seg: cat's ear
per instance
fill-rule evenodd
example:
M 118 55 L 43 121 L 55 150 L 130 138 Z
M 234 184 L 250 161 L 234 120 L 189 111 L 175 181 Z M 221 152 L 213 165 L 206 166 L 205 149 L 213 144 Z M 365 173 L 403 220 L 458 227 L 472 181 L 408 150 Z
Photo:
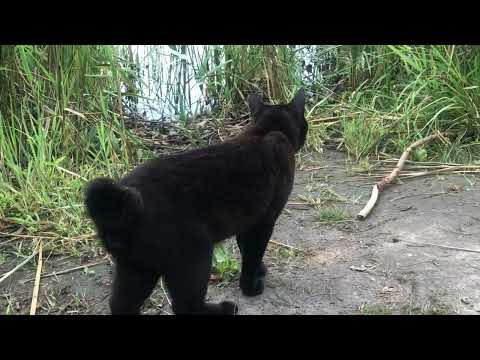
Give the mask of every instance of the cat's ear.
M 294 98 L 292 100 L 289 105 L 291 109 L 300 114 L 304 114 L 305 106 L 305 92 L 303 88 L 301 88 L 296 94 Z
M 251 112 L 254 117 L 256 116 L 263 107 L 264 105 L 262 100 L 260 96 L 256 93 L 251 93 L 248 97 L 248 104 Z

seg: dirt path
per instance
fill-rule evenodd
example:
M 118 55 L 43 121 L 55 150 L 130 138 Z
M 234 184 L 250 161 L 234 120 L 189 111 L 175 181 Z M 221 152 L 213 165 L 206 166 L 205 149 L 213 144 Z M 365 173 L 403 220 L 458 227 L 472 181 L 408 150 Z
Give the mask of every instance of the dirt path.
M 480 190 L 475 177 L 455 176 L 420 178 L 386 190 L 371 215 L 362 223 L 353 218 L 369 198 L 371 188 L 370 181 L 348 173 L 343 153 L 328 151 L 312 161 L 315 170 L 297 172 L 295 188 L 288 205 L 278 222 L 272 240 L 303 251 L 294 251 L 287 247 L 270 243 L 265 260 L 269 270 L 264 294 L 255 298 L 247 298 L 241 295 L 237 278 L 222 286 L 211 284 L 207 297 L 215 301 L 230 299 L 238 303 L 242 314 L 480 314 L 480 253 L 446 249 L 433 246 L 421 246 L 405 242 L 431 243 L 480 251 Z M 42 279 L 38 314 L 107 314 L 111 275 L 111 265 L 103 264 L 79 271 Z M 26 314 L 29 310 L 34 281 L 22 284 L 21 280 L 34 277 L 35 269 L 34 264 L 28 264 L 0 285 L 0 313 Z M 172 312 L 160 284 L 146 304 L 144 314 L 162 314 Z M 60 271 L 100 259 L 48 260 L 43 272 Z M 299 204 L 305 200 L 314 202 L 317 197 L 323 199 L 330 198 L 331 204 L 322 204 L 321 209 L 334 207 L 348 213 L 350 217 L 344 218 L 338 210 L 333 213 Z M 21 260 L 5 253 L 0 260 L 0 276 L 15 266 Z M 318 223 L 318 218 L 338 220 L 335 224 Z

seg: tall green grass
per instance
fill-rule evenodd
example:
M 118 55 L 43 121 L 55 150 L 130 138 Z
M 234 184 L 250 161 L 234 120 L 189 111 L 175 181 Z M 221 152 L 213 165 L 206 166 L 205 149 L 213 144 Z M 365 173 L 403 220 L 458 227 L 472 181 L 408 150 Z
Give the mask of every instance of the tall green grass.
M 384 133 L 384 140 L 378 135 L 376 141 L 365 154 L 375 152 L 382 139 L 385 150 L 392 152 L 401 152 L 408 144 L 437 130 L 447 132 L 453 144 L 431 144 L 429 155 L 443 160 L 470 161 L 478 154 L 480 129 L 479 124 L 480 119 L 478 108 L 480 97 L 480 53 L 478 47 L 447 45 L 411 46 L 391 45 L 348 48 L 343 50 L 343 68 L 350 67 L 349 78 L 350 88 L 338 102 L 342 107 L 345 143 L 350 136 L 350 148 L 362 148 L 362 143 L 371 142 L 372 138 L 366 141 L 372 122 Z M 357 132 L 359 136 L 351 137 L 352 131 Z M 362 120 L 357 119 L 359 111 L 362 115 Z M 364 123 L 359 129 L 359 122 Z
M 0 215 L 26 227 L 32 233 L 52 233 L 50 237 L 69 238 L 85 234 L 87 228 L 81 199 L 83 186 L 88 178 L 102 174 L 113 176 L 128 167 L 136 158 L 136 151 L 133 147 L 133 139 L 123 127 L 120 119 L 122 112 L 121 84 L 123 80 L 124 72 L 117 62 L 117 53 L 112 46 L 42 46 L 0 46 Z

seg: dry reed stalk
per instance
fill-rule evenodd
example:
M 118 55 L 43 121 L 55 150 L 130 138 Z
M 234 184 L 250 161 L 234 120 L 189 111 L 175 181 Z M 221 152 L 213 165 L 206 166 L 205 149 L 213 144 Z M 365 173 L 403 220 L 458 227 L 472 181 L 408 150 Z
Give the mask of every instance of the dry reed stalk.
M 38 261 L 36 274 L 34 288 L 33 290 L 31 306 L 30 311 L 30 315 L 35 315 L 37 307 L 38 295 L 39 291 L 41 274 L 43 262 L 42 246 L 42 242 L 40 239 L 40 242 L 38 254 Z

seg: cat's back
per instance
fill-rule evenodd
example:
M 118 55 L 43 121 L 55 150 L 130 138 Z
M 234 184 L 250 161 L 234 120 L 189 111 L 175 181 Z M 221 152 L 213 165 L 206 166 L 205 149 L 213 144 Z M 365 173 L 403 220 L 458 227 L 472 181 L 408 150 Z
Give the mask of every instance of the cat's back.
M 123 185 L 134 187 L 141 192 L 146 201 L 153 205 L 159 202 L 175 204 L 182 207 L 203 208 L 209 204 L 213 207 L 217 204 L 238 204 L 254 202 L 258 196 L 274 191 L 277 182 L 284 182 L 293 175 L 288 169 L 293 157 L 289 150 L 283 152 L 278 150 L 283 146 L 281 139 L 277 141 L 277 136 L 259 136 L 248 134 L 244 134 L 227 142 L 181 153 L 162 156 L 149 160 L 138 166 L 129 174 L 121 180 Z
M 212 177 L 217 178 L 238 168 L 249 167 L 255 166 L 254 162 L 257 162 L 263 158 L 262 137 L 240 137 L 224 143 L 187 151 L 175 154 L 163 155 L 150 159 L 139 165 L 121 180 L 124 185 L 135 186 L 139 186 L 143 183 L 154 182 L 161 182 L 170 183 L 169 179 L 180 180 L 182 177 L 189 181 L 193 181 L 197 178 Z

